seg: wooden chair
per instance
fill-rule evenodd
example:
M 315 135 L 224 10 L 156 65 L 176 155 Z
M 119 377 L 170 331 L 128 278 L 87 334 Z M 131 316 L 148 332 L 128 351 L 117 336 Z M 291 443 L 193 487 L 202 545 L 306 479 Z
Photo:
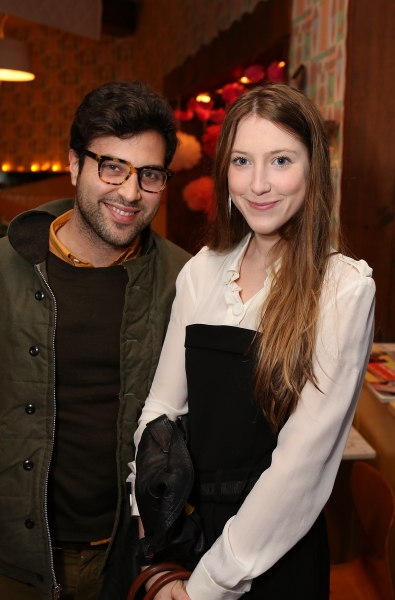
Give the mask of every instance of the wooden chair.
M 395 514 L 395 496 L 388 482 L 382 474 L 374 468 L 364 462 L 355 462 L 351 474 L 351 493 L 362 531 L 362 536 L 360 552 L 357 558 L 350 562 L 331 566 L 331 600 L 395 600 L 390 568 L 389 555 L 389 537 Z

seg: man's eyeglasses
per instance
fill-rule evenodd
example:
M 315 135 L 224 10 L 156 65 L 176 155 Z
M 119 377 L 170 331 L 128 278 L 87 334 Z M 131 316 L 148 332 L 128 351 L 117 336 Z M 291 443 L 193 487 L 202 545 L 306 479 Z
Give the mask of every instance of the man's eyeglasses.
M 84 154 L 98 162 L 98 172 L 100 180 L 108 184 L 119 186 L 126 182 L 129 177 L 136 172 L 139 185 L 142 190 L 151 193 L 159 193 L 165 188 L 167 181 L 171 178 L 173 174 L 170 170 L 160 167 L 142 166 L 144 167 L 135 167 L 128 161 L 114 157 L 102 156 L 96 154 L 88 150 L 84 150 Z

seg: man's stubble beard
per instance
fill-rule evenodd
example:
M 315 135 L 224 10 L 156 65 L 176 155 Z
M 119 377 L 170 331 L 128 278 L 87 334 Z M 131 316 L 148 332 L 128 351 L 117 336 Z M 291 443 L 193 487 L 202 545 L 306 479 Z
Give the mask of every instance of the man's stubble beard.
M 89 237 L 92 242 L 101 244 L 107 247 L 128 247 L 133 241 L 150 223 L 159 209 L 159 204 L 151 214 L 148 214 L 143 201 L 135 201 L 128 204 L 117 196 L 116 203 L 126 207 L 140 210 L 135 222 L 128 224 L 124 224 L 113 222 L 110 226 L 109 218 L 107 221 L 103 212 L 107 208 L 100 206 L 107 200 L 111 204 L 111 196 L 104 196 L 100 198 L 93 204 L 82 190 L 79 181 L 77 181 L 76 190 L 75 204 L 80 216 L 79 220 L 84 234 Z

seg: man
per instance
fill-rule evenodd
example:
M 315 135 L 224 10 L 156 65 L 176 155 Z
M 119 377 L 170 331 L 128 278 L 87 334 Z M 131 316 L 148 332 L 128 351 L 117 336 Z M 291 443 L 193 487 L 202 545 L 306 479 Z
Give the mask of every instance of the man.
M 176 277 L 189 255 L 150 230 L 149 225 L 158 210 L 163 190 L 171 174 L 167 169 L 178 143 L 169 103 L 139 82 L 117 82 L 103 85 L 87 95 L 76 113 L 71 129 L 69 161 L 72 182 L 76 187 L 76 200 L 58 200 L 15 217 L 9 228 L 9 236 L 0 242 L 0 321 L 2 345 L 0 352 L 1 387 L 0 392 L 0 598 L 15 600 L 46 600 L 52 598 L 89 600 L 98 598 L 106 565 L 116 560 L 131 515 L 127 488 L 128 462 L 134 459 L 133 434 L 154 374 L 169 317 Z

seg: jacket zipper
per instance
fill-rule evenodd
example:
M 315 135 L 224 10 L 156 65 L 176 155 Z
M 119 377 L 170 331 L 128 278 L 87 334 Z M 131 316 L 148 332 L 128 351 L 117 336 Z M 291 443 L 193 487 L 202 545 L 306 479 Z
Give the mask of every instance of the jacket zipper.
M 52 341 L 54 378 L 53 395 L 53 401 L 54 411 L 52 433 L 52 443 L 46 476 L 44 496 L 44 514 L 50 558 L 50 566 L 53 583 L 53 590 L 52 594 L 53 600 L 57 600 L 60 598 L 61 586 L 57 583 L 54 569 L 53 558 L 53 551 L 50 533 L 48 515 L 48 489 L 49 471 L 53 453 L 54 445 L 55 426 L 56 416 L 56 402 L 55 379 L 55 335 L 57 323 L 57 304 L 55 296 L 44 276 L 39 265 L 35 265 L 35 268 L 53 299 L 54 305 L 54 324 Z

